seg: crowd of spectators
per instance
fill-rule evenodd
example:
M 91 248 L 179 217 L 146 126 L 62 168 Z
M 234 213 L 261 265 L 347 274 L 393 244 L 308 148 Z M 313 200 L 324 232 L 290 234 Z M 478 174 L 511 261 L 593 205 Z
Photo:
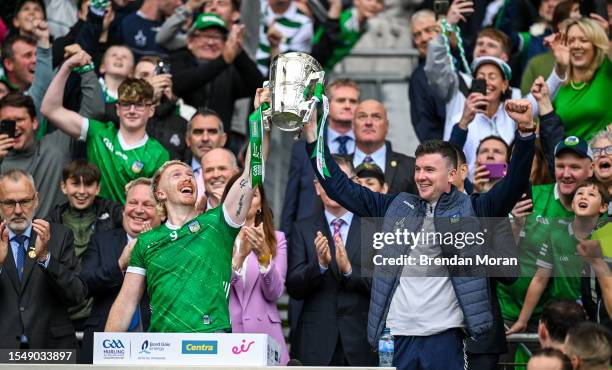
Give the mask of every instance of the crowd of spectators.
M 197 194 L 198 221 L 225 219 L 221 240 L 233 239 L 224 303 L 232 332 L 267 333 L 281 345 L 281 366 L 295 359 L 307 366 L 378 366 L 378 342 L 387 329 L 395 339 L 394 365 L 399 369 L 496 369 L 500 363 L 526 365 L 528 369 L 608 369 L 612 353 L 612 197 L 612 53 L 610 41 L 612 3 L 608 0 L 495 0 L 413 1 L 409 25 L 418 60 L 408 82 L 409 112 L 399 136 L 414 132 L 420 145 L 415 153 L 398 153 L 391 146 L 389 105 L 366 96 L 357 82 L 348 78 L 329 78 L 387 6 L 383 0 L 2 0 L 0 12 L 0 348 L 34 349 L 75 348 L 81 363 L 92 363 L 93 332 L 121 328 L 136 332 L 162 327 L 151 304 L 160 300 L 141 265 L 139 237 L 179 229 L 167 189 L 175 178 L 166 179 L 166 168 L 177 168 L 193 179 L 194 189 L 176 188 L 187 197 Z M 273 58 L 288 51 L 311 54 L 325 70 L 329 113 L 322 139 L 328 174 L 319 173 L 315 156 L 316 126 L 310 121 L 292 147 L 281 213 L 275 218 L 263 184 L 250 191 L 246 209 L 230 190 L 243 189 L 249 161 L 249 122 L 235 122 L 242 98 L 251 100 L 258 109 Z M 489 230 L 485 247 L 417 244 L 411 254 L 430 257 L 484 255 L 518 260 L 518 265 L 503 270 L 464 269 L 460 277 L 454 268 L 395 267 L 378 276 L 367 231 L 400 227 L 427 232 L 472 229 L 457 220 L 476 216 Z M 284 338 L 283 317 L 277 304 L 284 294 L 289 295 L 289 338 Z M 539 343 L 509 343 L 507 335 L 537 332 Z M 243 225 L 233 223 L 225 208 L 228 200 L 237 206 Z M 226 331 L 205 314 L 202 331 Z M 125 306 L 127 280 L 135 290 Z M 201 251 L 224 248 L 202 241 Z M 393 245 L 382 252 L 385 257 L 399 250 Z M 75 331 L 85 333 L 77 344 Z

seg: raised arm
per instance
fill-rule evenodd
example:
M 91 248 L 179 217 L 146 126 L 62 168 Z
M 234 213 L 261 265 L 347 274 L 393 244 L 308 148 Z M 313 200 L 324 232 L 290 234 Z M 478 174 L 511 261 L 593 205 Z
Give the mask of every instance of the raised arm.
M 529 181 L 533 159 L 535 152 L 535 125 L 532 118 L 531 105 L 526 99 L 520 100 L 511 100 L 506 103 L 506 110 L 510 116 L 517 123 L 518 129 L 511 159 L 506 176 L 496 184 L 489 192 L 481 194 L 475 198 L 474 203 L 476 209 L 479 217 L 506 217 L 520 198 L 529 185 Z
M 442 34 L 439 34 L 429 42 L 426 59 L 426 63 L 424 68 L 429 84 L 437 96 L 447 102 L 451 100 L 454 95 L 459 92 L 459 78 L 452 65 L 452 61 L 448 55 Z M 469 1 L 453 1 L 446 15 L 446 21 L 450 26 L 457 25 L 461 20 L 465 21 L 467 16 L 474 12 L 473 2 Z
M 226 213 L 234 224 L 239 225 L 243 224 L 250 208 L 253 194 L 253 190 L 250 177 L 250 159 L 251 147 L 249 146 L 246 157 L 244 170 L 241 176 L 237 179 L 228 192 L 225 200 L 223 206 Z M 257 110 L 262 103 L 270 100 L 270 93 L 268 89 L 258 88 L 254 100 L 254 106 Z M 265 161 L 268 155 L 270 136 L 269 131 L 265 131 L 265 135 L 263 139 L 262 155 Z
M 374 192 L 350 180 L 346 175 L 339 167 L 332 158 L 326 143 L 324 146 L 324 160 L 331 176 L 323 178 L 319 173 L 317 169 L 316 158 L 311 158 L 311 164 L 318 179 L 329 197 L 336 201 L 349 211 L 361 217 L 383 217 L 388 207 L 394 199 L 396 195 L 388 195 Z M 312 114 L 311 122 L 304 126 L 302 133 L 307 143 L 306 148 L 308 157 L 312 154 L 315 147 L 316 137 L 316 114 Z
M 135 273 L 127 272 L 124 279 L 121 289 L 111 308 L 105 328 L 105 332 L 125 332 L 128 328 L 138 304 L 140 301 L 144 293 L 146 284 L 146 277 L 147 276 Z
M 58 128 L 73 138 L 79 138 L 81 135 L 81 129 L 83 124 L 84 118 L 79 114 L 63 107 L 63 98 L 65 85 L 72 68 L 85 65 L 91 63 L 91 57 L 86 53 L 81 51 L 68 59 L 59 69 L 56 75 L 49 86 L 42 103 L 41 112 Z

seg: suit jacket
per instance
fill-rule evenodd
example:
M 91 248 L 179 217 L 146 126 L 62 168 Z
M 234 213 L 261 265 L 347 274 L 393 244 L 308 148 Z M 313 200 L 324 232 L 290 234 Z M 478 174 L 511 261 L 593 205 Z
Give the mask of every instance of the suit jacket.
M 93 359 L 93 332 L 103 332 L 112 305 L 119 292 L 123 282 L 124 276 L 118 265 L 118 260 L 127 242 L 127 235 L 122 227 L 108 231 L 96 232 L 92 237 L 89 245 L 82 257 L 82 268 L 80 274 L 88 289 L 88 297 L 93 297 L 93 303 L 91 313 L 85 323 L 82 349 L 79 353 L 79 363 L 91 363 Z M 140 306 L 141 319 L 146 330 L 150 321 L 150 313 L 147 296 L 144 293 Z
M 417 190 L 414 181 L 415 157 L 410 157 L 392 150 L 391 143 L 387 141 L 386 144 L 386 162 L 384 170 L 385 176 L 385 181 L 388 186 L 388 193 L 393 194 L 403 192 L 417 194 Z
M 354 215 L 350 226 L 346 243 L 347 254 L 352 266 L 352 274 L 347 278 L 339 271 L 335 261 L 335 248 L 324 213 L 320 212 L 294 225 L 294 235 L 290 241 L 289 256 L 289 265 L 286 284 L 289 295 L 293 298 L 304 300 L 295 331 L 292 335 L 292 354 L 306 366 L 329 366 L 340 336 L 345 355 L 351 366 L 376 366 L 378 362 L 376 355 L 371 349 L 367 341 L 366 328 L 370 297 L 371 279 L 362 278 L 361 250 L 360 245 L 361 236 L 360 219 Z M 328 270 L 321 274 L 314 243 L 317 231 L 321 231 L 328 239 L 332 255 L 332 261 Z
M 280 229 L 284 232 L 289 241 L 291 238 L 292 225 L 296 222 L 311 216 L 315 211 L 319 211 L 323 209 L 320 199 L 316 194 L 314 183 L 315 175 L 306 152 L 304 139 L 301 139 L 293 144 L 289 172 L 287 180 L 282 212 Z
M 276 303 L 284 291 L 285 279 L 287 268 L 287 242 L 282 232 L 276 232 L 277 247 L 276 255 L 272 260 L 269 271 L 265 273 L 260 272 L 257 257 L 253 251 L 248 257 L 246 268 L 246 283 L 234 270 L 232 273 L 229 311 L 230 310 L 233 333 L 266 333 L 273 337 L 281 347 L 281 366 L 285 366 L 289 359 L 287 348 L 283 334 L 280 315 Z
M 76 348 L 77 344 L 74 329 L 68 313 L 68 309 L 81 303 L 87 294 L 87 287 L 76 274 L 77 260 L 74 250 L 72 232 L 61 224 L 51 223 L 51 236 L 47 246 L 50 256 L 49 265 L 45 268 L 26 255 L 23 279 L 19 279 L 12 251 L 10 247 L 0 275 L 0 348 L 16 349 L 20 347 L 20 337 L 22 333 L 27 336 L 29 347 L 33 349 L 57 349 Z M 32 247 L 38 238 L 33 229 L 29 243 Z

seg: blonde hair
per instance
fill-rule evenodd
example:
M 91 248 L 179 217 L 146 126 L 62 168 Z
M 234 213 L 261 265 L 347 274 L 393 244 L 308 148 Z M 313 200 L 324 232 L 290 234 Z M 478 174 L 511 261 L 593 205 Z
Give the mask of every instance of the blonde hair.
M 605 32 L 599 24 L 588 18 L 583 17 L 579 19 L 570 21 L 565 24 L 565 41 L 567 45 L 567 34 L 571 27 L 578 26 L 593 45 L 595 53 L 593 60 L 587 71 L 586 75 L 589 82 L 592 79 L 596 71 L 601 65 L 606 57 L 608 57 L 609 45 L 608 37 Z M 568 77 L 569 77 L 566 81 L 567 84 L 574 79 L 575 73 L 574 68 L 570 62 Z
M 169 167 L 173 165 L 180 165 L 191 169 L 191 167 L 185 163 L 181 161 L 177 160 L 171 160 L 165 162 L 162 166 L 158 168 L 152 178 L 150 184 L 152 193 L 154 198 L 157 203 L 156 208 L 158 213 L 161 217 L 165 217 L 167 212 L 165 201 L 159 200 L 156 193 L 159 188 L 159 183 L 162 175 L 165 170 Z

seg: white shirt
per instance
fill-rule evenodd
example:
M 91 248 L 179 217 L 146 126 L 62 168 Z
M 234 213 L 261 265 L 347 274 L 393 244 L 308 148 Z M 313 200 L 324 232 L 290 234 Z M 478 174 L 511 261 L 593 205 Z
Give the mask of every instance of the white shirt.
M 377 165 L 384 173 L 386 165 L 386 145 L 384 145 L 369 155 L 373 159 L 373 163 Z M 356 146 L 355 151 L 353 158 L 353 164 L 355 168 L 361 164 L 362 164 L 365 158 L 368 154 L 366 154 L 358 148 Z
M 205 188 L 203 178 L 201 163 L 194 158 L 192 158 L 191 167 L 193 171 L 197 186 L 197 194 L 198 198 L 205 194 Z
M 352 213 L 347 211 L 345 214 L 340 217 L 337 217 L 325 210 L 325 215 L 329 228 L 330 234 L 333 239 L 334 233 L 334 227 L 331 223 L 338 218 L 342 219 L 345 222 L 341 226 L 340 231 L 340 235 L 343 243 L 346 245 L 348 234 L 353 217 Z
M 391 329 L 391 335 L 410 336 L 427 336 L 437 334 L 449 329 L 463 327 L 464 317 L 446 268 L 442 266 L 437 269 L 427 266 L 404 266 L 400 282 L 392 298 L 386 322 L 386 326 Z M 440 246 L 424 245 L 417 245 L 411 253 L 419 261 L 419 255 L 437 256 L 441 254 Z M 422 227 L 424 232 L 435 232 L 435 226 L 433 220 L 434 203 L 427 207 L 427 214 Z
M 504 105 L 500 104 L 499 108 L 492 118 L 488 118 L 485 114 L 477 113 L 473 121 L 469 124 L 467 137 L 463 149 L 466 156 L 467 163 L 469 168 L 470 178 L 472 178 L 476 167 L 476 151 L 481 141 L 488 136 L 494 136 L 501 137 L 510 146 L 514 139 L 517 126 L 515 122 L 507 114 L 504 109 Z

